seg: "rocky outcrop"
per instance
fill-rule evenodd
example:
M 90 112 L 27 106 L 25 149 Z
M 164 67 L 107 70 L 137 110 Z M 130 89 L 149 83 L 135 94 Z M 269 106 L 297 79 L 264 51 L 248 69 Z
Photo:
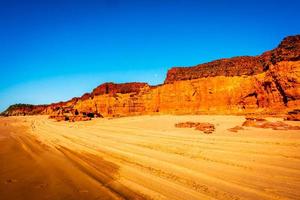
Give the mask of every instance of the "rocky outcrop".
M 296 110 L 289 111 L 285 119 L 285 120 L 292 121 L 300 121 L 300 109 L 294 109 Z
M 278 47 L 259 56 L 249 56 L 235 57 L 227 59 L 222 59 L 199 65 L 191 67 L 175 67 L 170 69 L 167 73 L 165 83 L 171 83 L 175 81 L 184 80 L 188 80 L 202 78 L 220 76 L 238 76 L 245 75 L 249 76 L 261 73 L 269 69 L 270 64 L 275 64 L 281 61 L 295 61 L 300 60 L 300 35 L 295 36 L 291 36 L 287 37 L 280 43 Z
M 175 127 L 180 128 L 195 128 L 195 130 L 201 131 L 206 134 L 210 134 L 210 133 L 214 132 L 215 128 L 215 126 L 213 124 L 209 123 L 193 122 L 182 122 L 175 124 Z
M 262 58 L 266 64 L 272 63 L 273 64 L 283 61 L 296 61 L 300 60 L 300 35 L 295 35 L 297 36 L 289 36 L 283 39 L 283 40 L 279 45 L 278 47 L 273 50 L 267 52 L 261 55 Z
M 65 115 L 50 115 L 49 118 L 52 119 L 53 119 L 59 122 L 60 121 L 67 121 L 71 122 L 82 121 L 87 121 L 91 120 L 91 117 L 82 115 L 73 115 L 69 116 Z
M 45 105 L 40 105 L 22 104 L 16 104 L 9 106 L 5 111 L 0 114 L 3 116 L 19 116 L 30 115 L 34 115 L 43 114 L 45 110 L 49 106 Z
M 91 93 L 87 93 L 80 97 L 72 99 L 66 102 L 61 102 L 48 105 L 36 106 L 13 106 L 3 113 L 6 115 L 17 115 L 46 114 L 54 116 L 75 116 L 102 117 L 113 117 L 133 115 L 152 114 L 236 114 L 262 113 L 271 114 L 285 113 L 300 107 L 300 46 L 300 35 L 285 38 L 277 48 L 255 57 L 238 57 L 219 60 L 193 67 L 187 68 L 174 68 L 169 71 L 164 84 L 155 86 L 150 86 L 146 83 L 124 83 L 120 84 L 110 83 L 105 83 L 94 89 Z
M 257 57 L 244 56 L 242 57 L 235 57 L 228 59 L 222 59 L 207 63 L 198 65 L 193 67 L 175 67 L 168 70 L 166 79 L 164 83 L 173 83 L 174 81 L 187 80 L 202 78 L 220 76 L 234 76 L 249 75 L 253 75 L 261 73 L 264 71 L 264 62 Z
M 105 83 L 95 88 L 91 94 L 91 96 L 95 96 L 107 94 L 115 94 L 119 93 L 123 94 L 128 93 L 135 93 L 139 92 L 142 87 L 148 86 L 148 84 L 146 83 L 135 82 L 131 83 L 127 83 L 117 84 L 110 82 L 109 83 Z
M 274 130 L 300 130 L 300 126 L 296 126 L 290 125 L 281 121 L 273 122 L 268 121 L 264 119 L 248 118 L 246 118 L 246 121 L 241 125 L 244 126 L 248 127 L 263 128 L 270 128 Z

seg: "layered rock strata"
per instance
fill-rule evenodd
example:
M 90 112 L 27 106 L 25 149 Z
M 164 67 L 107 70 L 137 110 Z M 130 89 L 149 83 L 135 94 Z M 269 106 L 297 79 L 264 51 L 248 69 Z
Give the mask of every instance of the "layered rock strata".
M 109 83 L 105 83 L 97 87 L 90 93 L 86 93 L 82 97 L 74 98 L 69 101 L 40 106 L 22 105 L 10 107 L 2 114 L 7 115 L 21 115 L 44 114 L 55 116 L 74 116 L 111 117 L 148 114 L 233 114 L 266 113 L 271 114 L 286 113 L 289 111 L 300 108 L 300 35 L 287 37 L 283 40 L 278 47 L 259 56 L 251 57 L 238 57 L 227 59 L 223 59 L 192 67 L 171 68 L 168 72 L 164 84 L 155 86 L 151 86 L 146 83 L 127 83 L 121 84 Z

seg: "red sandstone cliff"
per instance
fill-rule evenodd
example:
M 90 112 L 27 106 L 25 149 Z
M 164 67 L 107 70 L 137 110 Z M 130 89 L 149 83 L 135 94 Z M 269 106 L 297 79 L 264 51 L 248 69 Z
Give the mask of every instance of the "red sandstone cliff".
M 13 106 L 3 113 L 6 115 L 47 114 L 57 116 L 121 116 L 160 113 L 189 114 L 207 113 L 242 114 L 259 112 L 260 113 L 283 113 L 300 107 L 300 35 L 287 37 L 283 40 L 278 47 L 259 56 L 251 57 L 249 56 L 218 60 L 193 67 L 185 67 L 173 68 L 169 70 L 164 84 L 157 86 L 150 86 L 146 83 L 127 83 L 121 84 L 105 83 L 94 89 L 91 93 L 87 93 L 78 98 L 74 98 L 69 101 L 51 104 L 46 106 Z
M 128 83 L 116 84 L 111 82 L 109 83 L 105 83 L 95 88 L 91 94 L 92 96 L 96 96 L 106 94 L 114 94 L 119 93 L 123 94 L 128 93 L 135 92 L 135 93 L 139 92 L 141 88 L 148 85 L 147 83 L 142 83 L 136 82 Z
M 295 36 L 291 36 L 287 37 L 280 43 L 278 47 L 273 50 L 266 52 L 259 56 L 247 56 L 235 57 L 227 59 L 222 59 L 191 67 L 175 67 L 170 69 L 167 73 L 167 77 L 164 83 L 171 83 L 175 81 L 184 80 L 188 80 L 200 78 L 220 76 L 236 76 L 247 75 L 249 76 L 261 73 L 268 70 L 270 64 L 275 64 L 281 61 L 295 61 L 300 60 L 300 35 Z

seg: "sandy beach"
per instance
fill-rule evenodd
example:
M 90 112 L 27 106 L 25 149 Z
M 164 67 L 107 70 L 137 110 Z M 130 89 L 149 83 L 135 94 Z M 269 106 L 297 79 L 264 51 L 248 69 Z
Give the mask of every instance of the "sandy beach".
M 47 118 L 47 116 L 7 117 L 0 118 L 0 199 L 7 200 L 38 199 L 168 199 L 300 199 L 300 131 L 291 131 L 254 128 L 248 127 L 235 133 L 227 130 L 244 122 L 245 118 L 241 116 L 187 116 L 159 115 L 157 116 L 141 116 L 110 119 L 106 118 L 83 122 L 56 122 Z M 207 134 L 188 128 L 176 128 L 174 124 L 185 121 L 206 122 L 214 124 L 216 128 L 212 134 Z M 300 125 L 300 122 L 287 122 L 293 125 Z M 268 119 L 277 121 L 283 119 Z

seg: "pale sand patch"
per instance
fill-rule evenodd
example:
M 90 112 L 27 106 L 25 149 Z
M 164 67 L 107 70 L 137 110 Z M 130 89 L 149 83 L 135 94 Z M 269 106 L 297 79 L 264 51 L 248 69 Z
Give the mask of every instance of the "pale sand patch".
M 244 127 L 236 133 L 231 132 L 226 129 L 241 125 L 246 119 L 242 116 L 186 116 L 158 115 L 156 116 L 141 116 L 110 119 L 95 119 L 91 121 L 71 123 L 67 122 L 55 122 L 44 116 L 0 118 L 0 143 L 5 146 L 0 150 L 0 197 L 4 195 L 9 199 L 22 199 L 22 194 L 31 199 L 61 198 L 66 199 L 144 199 L 148 198 L 157 199 L 300 199 L 300 131 L 284 131 Z M 210 136 L 189 128 L 175 128 L 176 123 L 185 121 L 202 122 L 208 122 L 214 124 L 216 129 Z M 286 122 L 299 127 L 300 122 Z M 268 120 L 275 121 L 280 119 L 270 118 Z

